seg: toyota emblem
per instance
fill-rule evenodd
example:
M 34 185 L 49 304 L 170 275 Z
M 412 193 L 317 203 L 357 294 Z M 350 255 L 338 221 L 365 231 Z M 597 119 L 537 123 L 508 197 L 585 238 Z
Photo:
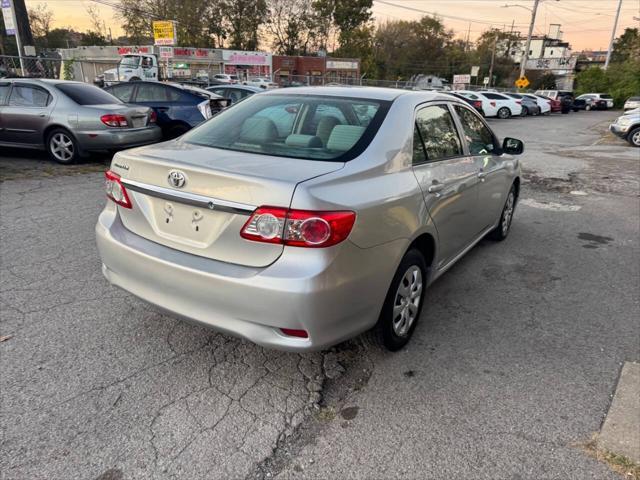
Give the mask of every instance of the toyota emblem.
M 168 175 L 168 181 L 170 185 L 176 188 L 182 188 L 186 182 L 186 178 L 185 174 L 180 171 L 176 170 L 171 170 Z

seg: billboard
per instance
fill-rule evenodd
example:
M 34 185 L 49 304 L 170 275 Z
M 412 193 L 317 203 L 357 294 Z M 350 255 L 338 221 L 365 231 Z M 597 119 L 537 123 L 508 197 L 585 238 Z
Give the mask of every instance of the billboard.
M 174 21 L 153 21 L 153 25 L 154 45 L 167 45 L 171 46 L 176 44 L 176 39 L 177 39 L 175 23 Z
M 14 23 L 12 5 L 10 0 L 1 0 L 2 15 L 3 15 L 6 34 L 9 35 L 16 35 L 16 27 Z
M 574 70 L 577 60 L 577 56 L 570 56 L 572 57 L 550 58 L 546 58 L 528 59 L 526 65 L 526 70 Z

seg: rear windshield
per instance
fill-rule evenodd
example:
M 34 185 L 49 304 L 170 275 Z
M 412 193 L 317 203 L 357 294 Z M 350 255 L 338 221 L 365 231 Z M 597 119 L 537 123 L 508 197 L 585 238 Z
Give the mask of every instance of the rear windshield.
M 356 157 L 368 146 L 386 115 L 391 102 L 366 99 L 357 99 L 328 96 L 274 94 L 270 95 L 253 95 L 184 135 L 182 139 L 187 142 L 211 147 L 251 153 L 298 158 L 307 160 L 346 161 Z
M 76 83 L 70 83 L 68 84 L 57 84 L 56 87 L 68 97 L 79 105 L 93 105 L 116 104 L 123 103 L 118 98 L 103 90 L 95 86 L 86 84 Z

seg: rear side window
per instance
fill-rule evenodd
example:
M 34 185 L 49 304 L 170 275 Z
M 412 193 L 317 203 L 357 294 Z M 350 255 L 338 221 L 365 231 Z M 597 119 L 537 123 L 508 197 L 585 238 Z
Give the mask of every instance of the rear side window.
M 609 94 L 602 94 L 599 96 L 603 99 L 612 99 L 613 97 Z
M 487 98 L 494 100 L 504 100 L 509 98 L 499 94 L 488 92 L 490 93 L 485 93 L 481 94 L 483 95 Z
M 50 101 L 50 95 L 45 90 L 35 87 L 20 85 L 14 85 L 9 97 L 8 104 L 13 106 L 36 107 L 44 107 L 48 105 Z
M 81 83 L 70 83 L 66 84 L 56 84 L 57 89 L 66 95 L 66 96 L 79 105 L 94 105 L 117 104 L 123 103 L 118 98 L 103 90 L 95 86 Z
M 391 102 L 371 99 L 355 99 L 317 95 L 261 94 L 252 96 L 221 113 L 187 133 L 182 138 L 185 142 L 223 149 L 268 155 L 298 158 L 306 160 L 347 161 L 356 157 L 370 144 L 385 116 Z M 359 124 L 357 111 L 366 109 L 367 115 L 373 114 L 373 119 L 366 125 Z
M 631 97 L 627 100 L 632 101 L 640 101 L 640 97 L 636 96 L 637 97 Z M 1 99 L 1 95 L 0 93 L 0 97 Z
M 452 117 L 446 105 L 436 105 L 423 108 L 416 113 L 416 125 L 423 144 L 426 155 L 427 161 L 435 161 L 447 158 L 459 156 L 462 154 L 461 143 Z
M 0 105 L 4 104 L 8 94 L 10 88 L 10 84 L 6 83 L 8 84 L 0 84 Z

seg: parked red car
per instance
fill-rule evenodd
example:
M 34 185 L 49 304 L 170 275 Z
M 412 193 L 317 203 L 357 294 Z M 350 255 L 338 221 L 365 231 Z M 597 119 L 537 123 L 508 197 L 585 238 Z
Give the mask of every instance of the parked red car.
M 541 95 L 535 95 L 538 97 L 542 98 L 547 101 L 550 102 L 551 107 L 551 111 L 552 113 L 559 112 L 562 110 L 562 104 L 560 99 L 552 99 L 552 98 Z

